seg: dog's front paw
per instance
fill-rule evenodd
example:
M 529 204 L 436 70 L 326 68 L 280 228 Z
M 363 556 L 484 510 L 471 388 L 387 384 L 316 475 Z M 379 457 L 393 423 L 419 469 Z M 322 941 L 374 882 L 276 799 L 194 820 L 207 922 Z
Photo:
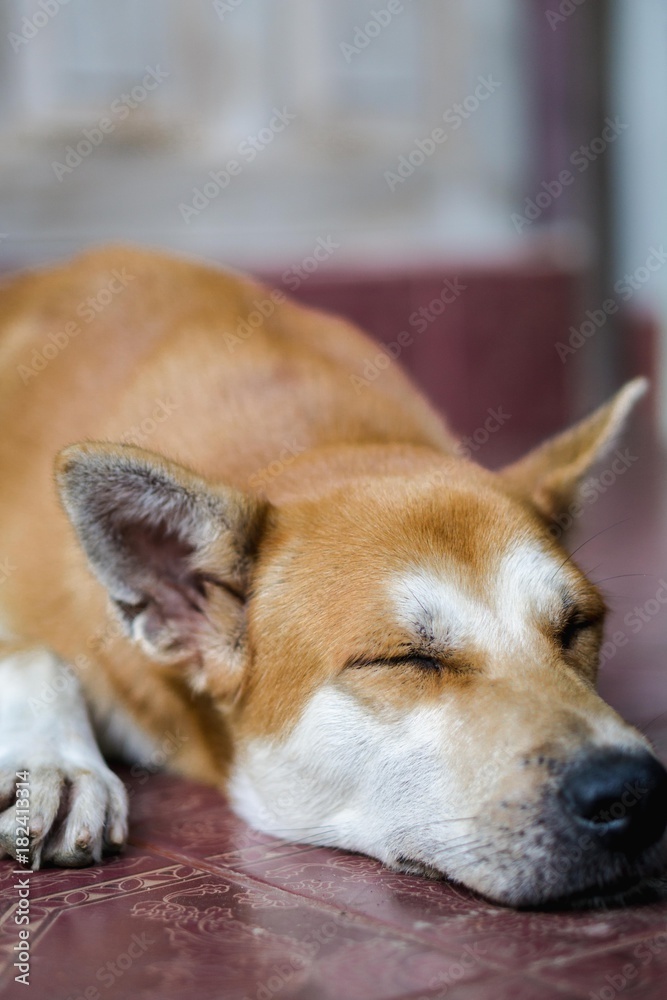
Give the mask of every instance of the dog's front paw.
M 100 862 L 103 853 L 120 851 L 127 837 L 128 799 L 123 783 L 103 764 L 85 765 L 63 761 L 24 767 L 14 766 L 5 758 L 0 761 L 0 858 L 7 855 L 27 862 L 34 870 L 45 864 L 67 867 L 80 867 Z

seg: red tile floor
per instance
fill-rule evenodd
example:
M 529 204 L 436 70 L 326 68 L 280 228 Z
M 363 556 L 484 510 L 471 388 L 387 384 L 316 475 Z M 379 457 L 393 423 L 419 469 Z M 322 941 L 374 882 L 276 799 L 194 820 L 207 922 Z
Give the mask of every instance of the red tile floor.
M 667 882 L 664 902 L 590 912 L 516 912 L 492 905 L 453 885 L 394 874 L 366 857 L 277 841 L 247 829 L 213 790 L 157 773 L 128 781 L 133 800 L 130 846 L 124 855 L 95 868 L 71 871 L 45 870 L 30 875 L 30 988 L 13 983 L 14 947 L 18 942 L 16 877 L 9 862 L 0 863 L 0 951 L 5 963 L 0 996 L 51 1000 L 115 998 L 294 1000 L 389 1000 L 426 998 L 540 1000 L 565 997 L 610 1000 L 617 996 L 661 1000 L 667 996 Z M 613 610 L 601 679 L 602 691 L 627 717 L 649 731 L 663 757 L 667 758 L 667 670 L 664 665 L 667 607 L 659 601 L 667 571 L 667 532 L 660 499 L 667 495 L 664 468 L 640 441 L 629 448 L 624 472 L 611 471 L 612 455 L 598 472 L 598 496 L 576 520 L 571 548 L 579 547 L 576 558 L 603 586 Z

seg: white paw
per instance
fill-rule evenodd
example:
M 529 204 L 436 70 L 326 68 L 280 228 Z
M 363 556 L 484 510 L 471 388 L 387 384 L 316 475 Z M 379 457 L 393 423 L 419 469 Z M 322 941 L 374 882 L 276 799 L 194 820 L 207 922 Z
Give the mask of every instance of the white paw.
M 99 862 L 104 853 L 120 851 L 127 837 L 128 799 L 123 783 L 100 761 L 82 763 L 56 759 L 48 763 L 41 762 L 30 765 L 30 750 L 19 760 L 15 754 L 0 754 L 0 857 L 9 855 L 21 861 L 21 851 L 27 851 L 29 865 L 35 869 L 45 864 L 67 867 L 80 867 Z M 25 839 L 26 825 L 29 829 L 28 846 Z
M 126 840 L 128 803 L 124 785 L 108 768 L 97 745 L 79 683 L 75 673 L 50 650 L 39 647 L 22 650 L 0 660 L 0 856 L 9 855 L 36 868 L 45 863 L 68 867 L 79 867 L 100 861 L 105 851 L 118 850 Z

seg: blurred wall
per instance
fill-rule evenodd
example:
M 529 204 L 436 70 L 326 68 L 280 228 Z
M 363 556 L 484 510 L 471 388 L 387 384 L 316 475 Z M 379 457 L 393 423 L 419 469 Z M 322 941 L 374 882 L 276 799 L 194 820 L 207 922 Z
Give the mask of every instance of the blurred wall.
M 592 321 L 627 268 L 636 269 L 664 231 L 665 9 L 660 0 L 184 0 L 7 0 L 0 8 L 0 267 L 6 269 L 54 259 L 107 240 L 137 241 L 197 255 L 263 274 L 305 299 L 342 311 L 391 344 L 416 310 L 429 307 L 436 286 L 459 277 L 468 291 L 404 357 L 428 392 L 468 430 L 481 421 L 488 406 L 512 405 L 526 434 L 545 434 L 576 412 L 591 408 L 634 369 L 651 370 L 653 343 L 667 312 L 664 270 L 597 326 Z M 299 269 L 308 277 L 289 287 Z M 312 258 L 316 272 L 302 270 Z
M 305 252 L 315 236 L 333 234 L 341 245 L 337 261 L 403 260 L 444 254 L 497 256 L 518 250 L 520 239 L 509 218 L 526 168 L 526 86 L 522 53 L 525 46 L 520 1 L 440 0 L 130 0 L 7 0 L 2 7 L 3 63 L 0 218 L 12 244 L 3 251 L 19 260 L 55 256 L 106 238 L 136 239 L 218 257 L 251 268 L 281 265 Z
M 630 322 L 628 352 L 633 351 L 632 339 L 648 328 L 655 332 L 659 352 L 652 375 L 659 409 L 662 438 L 667 442 L 667 5 L 661 0 L 643 0 L 639 3 L 628 0 L 614 0 L 612 20 L 613 49 L 610 87 L 612 99 L 628 129 L 629 140 L 614 149 L 614 276 L 622 285 Z

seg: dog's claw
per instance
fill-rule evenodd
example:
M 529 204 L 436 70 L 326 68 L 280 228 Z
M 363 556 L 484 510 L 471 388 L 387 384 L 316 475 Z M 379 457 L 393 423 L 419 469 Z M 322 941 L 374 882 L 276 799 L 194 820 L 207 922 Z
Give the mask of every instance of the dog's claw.
M 91 844 L 92 836 L 90 830 L 85 828 L 80 831 L 75 841 L 76 847 L 82 850 L 87 850 Z
M 110 841 L 113 854 L 120 850 L 126 838 L 127 798 L 123 784 L 106 766 L 79 768 L 65 764 L 58 767 L 28 767 L 30 795 L 23 808 L 28 810 L 29 839 L 28 856 L 30 866 L 34 871 L 46 863 L 67 867 L 83 867 L 100 861 Z M 10 856 L 16 858 L 20 848 L 17 842 L 17 831 L 16 802 L 12 801 L 0 814 L 0 857 Z M 0 790 L 13 783 L 16 772 L 23 769 L 18 766 L 8 766 L 0 767 Z M 67 802 L 67 811 L 63 816 L 64 796 Z
M 115 822 L 111 827 L 108 834 L 107 844 L 110 849 L 117 851 L 122 848 L 127 838 L 127 825 L 123 822 Z
M 30 836 L 31 840 L 38 841 L 42 836 L 44 831 L 45 823 L 44 817 L 40 816 L 36 817 L 31 817 L 30 824 Z

